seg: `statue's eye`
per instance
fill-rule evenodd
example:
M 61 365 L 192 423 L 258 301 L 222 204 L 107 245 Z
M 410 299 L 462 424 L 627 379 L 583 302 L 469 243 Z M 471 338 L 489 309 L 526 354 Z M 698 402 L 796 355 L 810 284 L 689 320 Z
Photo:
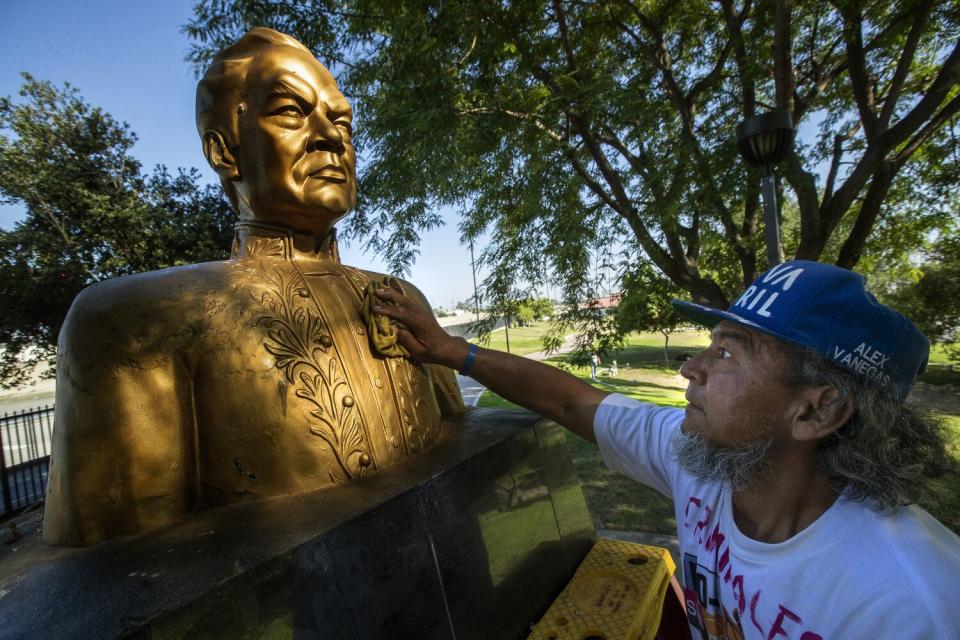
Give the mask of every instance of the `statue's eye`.
M 284 104 L 272 110 L 267 114 L 270 116 L 303 117 L 303 111 L 297 104 Z

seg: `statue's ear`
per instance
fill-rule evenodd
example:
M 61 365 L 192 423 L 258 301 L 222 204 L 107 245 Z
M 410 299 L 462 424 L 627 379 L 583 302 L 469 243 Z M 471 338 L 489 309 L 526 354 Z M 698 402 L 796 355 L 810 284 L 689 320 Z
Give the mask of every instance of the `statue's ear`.
M 202 136 L 203 150 L 204 154 L 209 164 L 222 180 L 230 181 L 239 178 L 239 171 L 235 156 L 230 150 L 221 134 L 214 130 L 207 130 Z

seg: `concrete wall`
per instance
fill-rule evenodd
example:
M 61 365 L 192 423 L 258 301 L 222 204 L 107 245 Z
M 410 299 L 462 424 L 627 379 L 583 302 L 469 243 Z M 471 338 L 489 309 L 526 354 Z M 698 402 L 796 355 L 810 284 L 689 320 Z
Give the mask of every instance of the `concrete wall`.
M 449 335 L 457 337 L 463 337 L 466 339 L 474 338 L 477 334 L 476 330 L 471 330 L 471 325 L 475 323 L 475 316 L 472 316 L 470 320 L 458 322 L 454 324 L 448 324 L 442 325 L 444 329 Z M 504 328 L 504 321 L 501 317 L 493 328 L 494 331 L 499 330 Z

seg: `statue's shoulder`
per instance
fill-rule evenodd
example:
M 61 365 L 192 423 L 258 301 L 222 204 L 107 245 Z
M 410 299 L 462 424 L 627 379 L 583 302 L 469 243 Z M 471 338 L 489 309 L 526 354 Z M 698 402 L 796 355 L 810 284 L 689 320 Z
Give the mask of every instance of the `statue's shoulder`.
M 232 266 L 229 261 L 218 261 L 179 266 L 158 270 L 127 275 L 96 282 L 83 289 L 77 297 L 75 304 L 91 310 L 116 306 L 128 306 L 145 302 L 160 303 L 171 303 L 182 302 L 185 295 L 207 290 L 221 284 L 228 284 L 231 279 Z
M 222 291 L 229 288 L 235 268 L 227 260 L 189 265 L 123 276 L 94 283 L 82 290 L 74 300 L 67 314 L 61 333 L 61 339 L 71 343 L 95 341 L 105 335 L 137 335 L 156 334 L 161 328 L 176 325 L 182 327 L 200 318 L 204 308 L 203 301 L 215 291 Z

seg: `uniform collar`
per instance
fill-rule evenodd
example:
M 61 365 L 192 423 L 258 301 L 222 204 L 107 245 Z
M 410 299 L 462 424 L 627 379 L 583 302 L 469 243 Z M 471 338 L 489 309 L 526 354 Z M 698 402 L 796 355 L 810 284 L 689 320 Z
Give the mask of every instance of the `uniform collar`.
M 256 221 L 244 221 L 237 224 L 231 250 L 231 257 L 272 257 L 290 260 L 297 258 L 321 258 L 332 259 L 335 263 L 340 264 L 340 260 L 335 228 L 331 228 L 329 232 L 318 238 L 311 234 L 300 233 L 287 227 Z

